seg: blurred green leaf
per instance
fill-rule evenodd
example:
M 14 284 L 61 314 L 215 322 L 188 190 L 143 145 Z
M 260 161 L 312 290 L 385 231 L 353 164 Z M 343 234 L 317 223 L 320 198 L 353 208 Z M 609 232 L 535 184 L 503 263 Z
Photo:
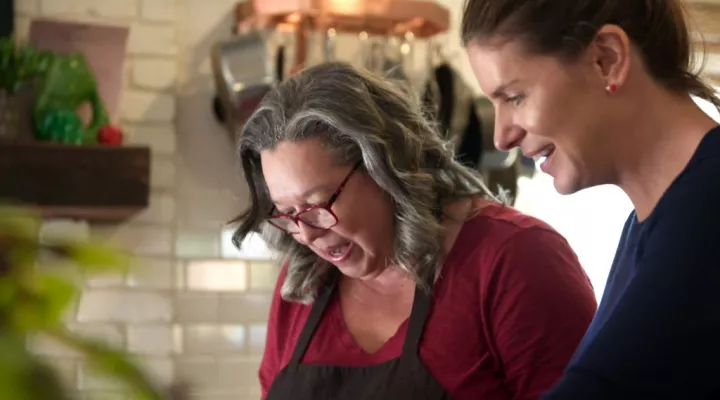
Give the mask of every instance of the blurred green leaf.
M 29 239 L 34 239 L 39 231 L 41 220 L 38 215 L 24 208 L 8 205 L 0 205 L 0 234 L 7 234 L 11 237 Z
M 32 356 L 27 350 L 22 336 L 13 332 L 3 331 L 0 334 L 0 399 L 15 399 L 22 400 L 26 399 L 25 394 L 25 388 L 23 384 L 23 379 L 30 367 L 32 360 Z
M 63 383 L 58 372 L 49 365 L 36 357 L 33 357 L 31 365 L 25 380 L 27 384 L 25 393 L 28 400 L 52 399 L 55 400 L 73 400 L 71 395 Z
M 28 273 L 34 264 L 37 254 L 38 247 L 36 239 L 40 226 L 40 221 L 35 214 L 23 209 L 13 206 L 0 205 L 0 275 L 15 274 L 23 275 Z
M 68 256 L 85 272 L 89 273 L 106 272 L 110 271 L 117 272 L 126 272 L 130 264 L 130 257 L 126 254 L 108 246 L 98 243 L 74 243 L 68 247 L 69 252 Z
M 22 276 L 26 275 L 32 271 L 38 252 L 38 247 L 36 243 L 21 237 L 14 237 L 0 231 L 0 256 L 4 265 L 0 271 L 3 275 L 8 274 Z
M 163 396 L 147 377 L 132 361 L 124 352 L 116 350 L 99 341 L 80 337 L 72 334 L 64 329 L 45 330 L 46 333 L 69 347 L 78 351 L 85 355 L 90 365 L 97 371 L 122 382 L 133 392 L 134 398 L 141 400 L 162 400 Z
M 73 400 L 72 392 L 63 388 L 57 372 L 39 357 L 28 351 L 24 338 L 31 335 L 46 334 L 84 356 L 93 371 L 124 384 L 136 400 L 161 400 L 163 396 L 160 391 L 122 349 L 115 349 L 100 342 L 78 336 L 64 328 L 62 319 L 83 288 L 71 272 L 90 276 L 108 272 L 126 272 L 130 263 L 127 255 L 103 244 L 81 241 L 45 238 L 40 242 L 38 238 L 42 221 L 36 213 L 20 208 L 0 203 L 0 400 Z
M 62 277 L 49 274 L 38 274 L 38 276 L 34 279 L 30 288 L 30 293 L 24 298 L 27 308 L 23 311 L 16 312 L 14 320 L 19 328 L 27 330 L 36 329 L 42 329 L 49 326 L 55 326 L 61 323 L 63 316 L 73 301 L 79 294 L 79 290 L 73 283 L 68 281 Z
M 22 288 L 17 283 L 9 279 L 4 278 L 0 277 L 0 310 L 7 310 L 11 308 L 20 292 Z M 0 326 L 2 326 L 2 322 L 0 322 Z
M 36 356 L 30 353 L 27 349 L 21 335 L 17 334 L 10 334 L 6 332 L 0 335 L 0 399 L 27 400 L 43 400 L 47 399 L 58 400 L 71 400 L 67 393 L 69 393 L 63 386 L 57 372 Z

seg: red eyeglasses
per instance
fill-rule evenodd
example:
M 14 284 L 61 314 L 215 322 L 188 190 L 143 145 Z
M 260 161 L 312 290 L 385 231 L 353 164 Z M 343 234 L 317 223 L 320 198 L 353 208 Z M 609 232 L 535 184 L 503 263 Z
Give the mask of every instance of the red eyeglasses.
M 272 214 L 276 209 L 273 207 L 267 220 L 272 225 L 288 233 L 293 234 L 300 232 L 300 222 L 317 229 L 330 229 L 338 223 L 338 218 L 331 208 L 354 172 L 362 165 L 362 161 L 358 161 L 340 184 L 338 188 L 325 203 L 311 206 L 293 215 L 289 214 Z

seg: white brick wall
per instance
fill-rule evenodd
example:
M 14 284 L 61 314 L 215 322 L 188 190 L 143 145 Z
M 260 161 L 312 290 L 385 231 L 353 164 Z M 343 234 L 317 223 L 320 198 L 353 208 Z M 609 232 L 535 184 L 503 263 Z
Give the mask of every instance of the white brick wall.
M 152 21 L 169 22 L 175 22 L 177 14 L 176 11 L 176 0 L 144 0 L 141 5 L 141 15 L 143 19 Z
M 139 87 L 152 90 L 156 89 L 160 90 L 174 88 L 177 80 L 177 64 L 174 60 L 160 59 L 154 59 L 150 58 L 146 59 L 139 58 L 135 60 L 132 75 L 133 83 Z
M 209 45 L 230 35 L 233 0 L 207 2 L 198 0 L 16 0 L 17 36 L 25 38 L 31 18 L 44 17 L 128 26 L 130 30 L 119 123 L 125 131 L 127 143 L 152 147 L 150 207 L 121 224 L 95 225 L 73 221 L 46 221 L 43 233 L 108 241 L 133 253 L 136 266 L 127 276 L 105 276 L 86 281 L 86 289 L 68 319 L 68 327 L 82 334 L 105 340 L 131 351 L 158 380 L 166 383 L 181 377 L 193 382 L 194 400 L 245 400 L 258 398 L 257 368 L 264 344 L 265 324 L 271 292 L 277 272 L 276 264 L 261 260 L 244 261 L 231 247 L 222 225 L 244 207 L 237 199 L 245 199 L 238 178 L 232 143 L 211 114 L 212 82 L 209 73 L 196 67 L 207 62 Z M 89 374 L 78 355 L 40 336 L 31 341 L 32 348 L 58 367 L 66 381 L 93 398 L 108 400 L 129 400 L 114 383 Z
M 175 117 L 176 101 L 175 94 L 158 92 L 146 90 L 139 90 L 126 88 L 123 94 L 120 108 L 121 118 L 130 122 L 143 122 L 172 123 Z M 145 39 L 150 41 L 153 39 Z

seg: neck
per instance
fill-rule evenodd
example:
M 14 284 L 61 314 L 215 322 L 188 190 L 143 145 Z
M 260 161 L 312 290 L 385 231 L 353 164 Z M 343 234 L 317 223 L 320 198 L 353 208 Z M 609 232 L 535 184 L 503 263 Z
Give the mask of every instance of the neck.
M 643 97 L 644 101 L 630 101 L 637 106 L 633 109 L 626 109 L 627 114 L 633 123 L 622 130 L 624 136 L 617 146 L 619 156 L 616 165 L 617 177 L 616 182 L 629 197 L 635 207 L 637 218 L 641 221 L 650 215 L 664 193 L 689 162 L 705 134 L 717 124 L 700 109 L 689 96 L 674 95 L 655 87 L 652 93 L 647 93 Z
M 414 288 L 416 284 L 410 277 L 408 273 L 398 268 L 386 267 L 376 273 L 361 279 L 350 279 L 346 278 L 340 283 L 349 288 L 349 293 L 353 293 L 360 289 L 364 293 L 368 290 L 375 294 L 384 296 L 401 294 L 412 288 Z

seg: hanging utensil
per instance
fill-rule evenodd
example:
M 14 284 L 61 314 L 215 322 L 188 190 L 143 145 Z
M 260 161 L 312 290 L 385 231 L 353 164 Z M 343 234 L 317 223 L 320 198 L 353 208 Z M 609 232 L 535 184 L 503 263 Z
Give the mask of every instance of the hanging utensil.
M 369 37 L 368 32 L 360 31 L 357 36 L 358 49 L 353 61 L 353 64 L 361 68 L 369 69 L 370 45 Z
M 335 46 L 336 42 L 336 36 L 337 34 L 335 29 L 331 28 L 326 30 L 325 34 L 324 49 L 324 62 L 328 62 L 334 60 L 336 52 Z
M 256 30 L 241 34 L 227 41 L 217 43 L 212 50 L 211 59 L 215 82 L 219 103 L 224 111 L 224 115 L 219 115 L 230 131 L 235 133 L 256 108 L 260 101 L 270 89 L 272 84 L 280 77 L 277 64 L 282 64 L 285 60 L 278 60 L 277 54 L 279 47 L 275 48 L 269 40 L 267 32 Z
M 411 80 L 416 77 L 414 58 L 415 54 L 415 35 L 410 30 L 403 35 L 403 38 L 400 44 L 400 64 L 402 67 L 403 73 L 406 78 Z
M 371 71 L 375 73 L 383 73 L 385 68 L 385 64 L 387 60 L 386 49 L 385 51 L 386 46 L 385 43 L 379 42 L 373 42 L 370 46 L 369 64 L 368 66 Z

